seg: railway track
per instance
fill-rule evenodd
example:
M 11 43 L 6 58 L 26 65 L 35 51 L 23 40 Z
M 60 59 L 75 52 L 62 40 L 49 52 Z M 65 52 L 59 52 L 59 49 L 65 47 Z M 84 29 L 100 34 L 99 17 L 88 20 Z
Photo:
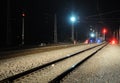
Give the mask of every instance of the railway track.
M 51 62 L 40 66 L 29 70 L 13 76 L 7 78 L 2 80 L 1 82 L 0 80 L 0 83 L 17 83 L 21 81 L 23 82 L 21 83 L 26 83 L 26 79 L 28 80 L 32 79 L 30 80 L 37 80 L 38 83 L 60 83 L 60 82 L 65 76 L 71 72 L 77 67 L 83 63 L 99 51 L 108 44 L 106 43 L 105 43 L 89 48 L 76 53 L 69 55 L 66 56 L 57 60 Z M 70 63 L 70 65 L 67 65 L 67 63 Z M 76 61 L 71 61 L 74 59 Z M 57 70 L 56 74 L 55 72 L 55 70 Z M 35 78 L 37 78 L 38 76 L 39 80 Z M 64 64 L 62 67 L 61 64 Z M 88 54 L 87 52 L 89 52 L 89 56 Z M 81 59 L 82 54 L 83 56 Z M 48 76 L 51 75 L 51 77 Z M 61 68 L 64 67 L 63 69 Z M 53 74 L 54 72 L 55 74 Z M 50 73 L 51 72 L 53 73 Z

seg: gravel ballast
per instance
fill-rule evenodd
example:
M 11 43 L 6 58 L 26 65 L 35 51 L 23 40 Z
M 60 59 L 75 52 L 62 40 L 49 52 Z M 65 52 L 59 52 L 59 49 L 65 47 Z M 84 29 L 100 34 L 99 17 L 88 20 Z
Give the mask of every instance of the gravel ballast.
M 84 49 L 88 48 L 92 46 L 94 46 L 97 44 L 91 44 L 87 45 L 83 45 L 67 48 L 58 50 L 48 51 L 50 52 L 36 53 L 23 56 L 15 57 L 7 59 L 4 59 L 0 60 L 0 80 L 4 79 L 8 77 L 22 72 L 30 69 L 41 65 L 52 61 L 60 58 L 73 53 L 76 52 L 77 52 Z
M 103 50 L 99 52 L 91 58 L 86 62 L 79 67 L 75 70 L 69 75 L 65 77 L 65 79 L 60 83 L 120 83 L 120 46 L 108 45 L 108 46 L 103 49 Z

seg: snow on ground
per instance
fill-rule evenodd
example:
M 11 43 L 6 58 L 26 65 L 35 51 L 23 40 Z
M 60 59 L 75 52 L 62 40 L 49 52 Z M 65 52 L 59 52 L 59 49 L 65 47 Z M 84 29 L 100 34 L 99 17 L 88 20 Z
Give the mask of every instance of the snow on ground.
M 79 67 L 75 70 L 68 76 L 66 76 L 66 78 L 61 82 L 64 83 L 120 83 L 120 46 L 114 45 L 108 45 L 108 46 L 103 49 L 103 50 L 99 52 L 91 58 L 86 62 Z
M 92 44 L 88 45 L 82 45 L 74 47 L 67 48 L 58 50 L 55 50 L 47 52 L 32 54 L 27 55 L 23 56 L 16 57 L 7 59 L 4 59 L 0 60 L 0 80 L 1 80 L 8 77 L 19 73 L 30 69 L 41 65 L 52 61 L 54 60 L 62 57 L 72 53 L 77 52 L 83 49 L 96 45 L 95 43 L 94 45 Z

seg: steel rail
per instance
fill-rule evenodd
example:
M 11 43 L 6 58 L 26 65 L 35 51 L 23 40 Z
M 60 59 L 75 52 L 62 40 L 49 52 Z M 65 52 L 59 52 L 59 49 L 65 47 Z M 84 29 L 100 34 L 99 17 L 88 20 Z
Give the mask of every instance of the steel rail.
M 63 81 L 61 80 L 71 72 L 77 68 L 77 67 L 81 65 L 89 59 L 103 48 L 109 43 L 106 44 L 91 54 L 81 61 L 77 63 L 72 66 L 67 70 L 61 74 L 59 75 L 48 83 L 60 83 L 60 81 Z
M 68 55 L 64 57 L 53 61 L 42 65 L 31 69 L 23 72 L 15 75 L 13 76 L 11 76 L 0 81 L 0 83 L 13 83 L 13 81 L 19 78 L 24 76 L 33 72 L 44 68 L 51 65 L 64 60 L 66 59 L 74 56 L 84 52 L 97 47 L 102 45 L 106 43 L 102 43 L 102 44 L 97 45 L 86 49 L 75 53 L 73 54 Z

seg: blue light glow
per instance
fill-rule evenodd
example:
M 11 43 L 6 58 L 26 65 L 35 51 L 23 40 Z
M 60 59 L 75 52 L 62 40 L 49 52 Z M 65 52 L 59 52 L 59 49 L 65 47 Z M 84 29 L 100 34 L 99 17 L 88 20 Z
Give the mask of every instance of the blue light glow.
M 97 39 L 97 43 L 101 43 L 101 40 L 99 39 Z

